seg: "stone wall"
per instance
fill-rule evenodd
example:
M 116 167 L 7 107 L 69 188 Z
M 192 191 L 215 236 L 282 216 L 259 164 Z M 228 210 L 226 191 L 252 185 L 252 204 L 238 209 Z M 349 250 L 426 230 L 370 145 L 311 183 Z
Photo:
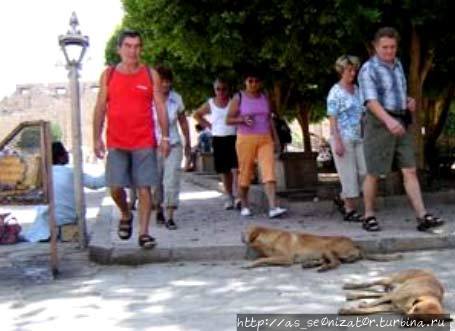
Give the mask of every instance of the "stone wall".
M 36 120 L 47 120 L 58 125 L 62 132 L 62 140 L 69 150 L 72 149 L 71 126 L 71 104 L 69 87 L 67 83 L 53 83 L 51 84 L 29 84 L 17 85 L 16 90 L 12 95 L 3 99 L 0 103 L 0 140 L 2 139 L 21 122 Z M 81 106 L 82 140 L 84 156 L 87 161 L 92 159 L 92 116 L 98 90 L 98 84 L 94 82 L 85 82 L 80 84 Z

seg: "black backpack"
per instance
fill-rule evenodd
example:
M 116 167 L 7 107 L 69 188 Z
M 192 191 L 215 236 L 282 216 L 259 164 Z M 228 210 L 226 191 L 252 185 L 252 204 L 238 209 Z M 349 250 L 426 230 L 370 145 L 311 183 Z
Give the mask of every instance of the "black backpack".
M 281 145 L 290 144 L 292 141 L 292 135 L 291 130 L 286 121 L 281 118 L 277 115 L 275 115 L 273 119 L 273 120 L 278 137 L 280 141 Z

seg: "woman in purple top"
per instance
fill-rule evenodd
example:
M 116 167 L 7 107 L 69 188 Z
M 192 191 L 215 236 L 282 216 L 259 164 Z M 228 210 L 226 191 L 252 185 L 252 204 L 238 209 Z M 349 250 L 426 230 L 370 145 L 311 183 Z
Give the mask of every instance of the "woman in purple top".
M 269 218 L 277 217 L 285 213 L 286 209 L 278 207 L 276 201 L 276 186 L 275 169 L 274 148 L 278 143 L 278 139 L 274 130 L 271 124 L 271 110 L 269 101 L 267 97 L 262 91 L 262 83 L 260 79 L 260 75 L 255 71 L 252 70 L 245 75 L 245 90 L 239 92 L 232 100 L 229 106 L 229 110 L 226 122 L 231 125 L 237 125 L 237 138 L 236 147 L 238 159 L 239 171 L 239 176 L 238 180 L 239 188 L 239 195 L 242 204 L 241 213 L 242 216 L 252 216 L 247 197 L 253 174 L 256 160 L 260 169 L 269 205 Z

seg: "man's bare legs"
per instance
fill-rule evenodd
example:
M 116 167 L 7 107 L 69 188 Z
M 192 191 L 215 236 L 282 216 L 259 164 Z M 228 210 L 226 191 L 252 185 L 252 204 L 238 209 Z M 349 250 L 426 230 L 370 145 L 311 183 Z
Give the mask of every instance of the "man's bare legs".
M 148 234 L 149 222 L 151 214 L 152 206 L 152 201 L 150 187 L 142 187 L 137 189 L 138 198 L 139 206 L 138 210 L 139 218 L 139 235 Z M 121 220 L 129 220 L 131 217 L 131 212 L 128 205 L 127 199 L 127 195 L 125 189 L 117 187 L 113 187 L 111 190 L 111 196 L 119 209 L 121 214 Z
M 110 192 L 111 190 L 111 196 L 120 211 L 122 220 L 129 220 L 131 217 L 131 213 L 128 204 L 127 199 L 127 195 L 125 189 L 120 187 L 111 187 Z
M 408 197 L 417 217 L 422 217 L 426 214 L 426 210 L 423 203 L 420 186 L 416 173 L 416 168 L 404 168 L 400 171 L 402 171 L 403 177 L 403 183 Z M 374 216 L 375 212 L 375 202 L 377 191 L 377 187 L 378 177 L 377 177 L 368 174 L 365 178 L 363 186 L 364 196 L 365 214 L 365 218 L 370 216 Z
M 419 218 L 423 218 L 427 212 L 426 211 L 423 201 L 420 186 L 417 175 L 416 168 L 402 168 L 401 171 L 403 175 L 403 183 L 408 197 L 417 217 Z
M 364 205 L 364 217 L 367 218 L 375 215 L 375 202 L 377 191 L 377 187 L 378 177 L 370 175 L 366 175 L 363 183 Z
M 148 234 L 150 218 L 151 214 L 152 206 L 152 198 L 151 191 L 150 187 L 140 187 L 137 189 L 139 206 L 138 210 L 139 218 L 139 236 L 144 234 Z

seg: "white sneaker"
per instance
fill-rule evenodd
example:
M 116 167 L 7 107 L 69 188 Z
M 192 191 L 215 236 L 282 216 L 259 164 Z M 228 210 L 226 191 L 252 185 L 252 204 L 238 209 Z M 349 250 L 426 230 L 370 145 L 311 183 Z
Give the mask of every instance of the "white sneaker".
M 245 207 L 241 209 L 240 215 L 244 217 L 252 216 L 252 213 L 249 208 Z
M 279 216 L 287 212 L 287 209 L 279 207 L 275 207 L 275 208 L 270 209 L 268 214 L 269 216 L 269 218 L 274 218 Z

